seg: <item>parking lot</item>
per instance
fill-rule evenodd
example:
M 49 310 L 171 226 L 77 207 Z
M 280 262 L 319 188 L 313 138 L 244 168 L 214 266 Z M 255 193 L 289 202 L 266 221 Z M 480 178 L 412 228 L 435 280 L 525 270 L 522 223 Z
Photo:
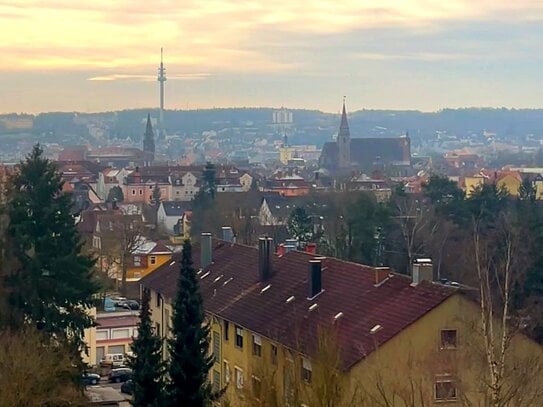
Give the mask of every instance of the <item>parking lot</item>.
M 122 407 L 126 407 L 131 406 L 129 402 L 131 398 L 129 395 L 121 393 L 120 389 L 122 384 L 123 383 L 109 383 L 107 377 L 101 379 L 100 384 L 93 386 L 87 386 L 85 391 L 92 403 L 101 403 L 105 402 L 118 403 L 117 405 Z

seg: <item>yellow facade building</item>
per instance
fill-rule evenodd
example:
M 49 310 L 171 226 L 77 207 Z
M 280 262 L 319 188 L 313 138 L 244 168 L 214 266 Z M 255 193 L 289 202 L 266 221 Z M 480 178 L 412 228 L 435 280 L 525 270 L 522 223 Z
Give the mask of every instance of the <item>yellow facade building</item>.
M 519 189 L 522 183 L 522 178 L 518 172 L 507 172 L 500 174 L 496 183 L 498 187 L 507 189 L 510 195 L 514 197 L 519 197 Z
M 432 282 L 432 264 L 422 263 L 416 267 L 412 277 L 392 273 L 386 268 L 376 268 L 295 251 L 280 256 L 273 254 L 271 239 L 260 239 L 259 249 L 220 241 L 207 244 L 202 236 L 204 251 L 195 245 L 194 258 L 207 317 L 211 328 L 211 350 L 216 359 L 210 374 L 210 380 L 217 389 L 226 387 L 225 403 L 233 406 L 284 405 L 320 405 L 401 406 L 462 405 L 466 400 L 481 406 L 489 390 L 484 385 L 488 371 L 481 347 L 479 307 L 458 288 Z M 143 288 L 151 292 L 152 317 L 158 333 L 165 338 L 169 333 L 179 265 L 174 259 L 141 281 Z M 531 387 L 543 386 L 542 366 L 543 348 L 519 334 L 513 340 L 508 356 L 514 360 L 505 385 L 515 384 L 526 397 Z M 521 378 L 527 376 L 531 378 L 529 384 Z M 543 403 L 543 395 L 534 400 Z
M 137 281 L 144 277 L 166 263 L 171 260 L 173 253 L 181 247 L 179 244 L 158 242 L 150 241 L 146 241 L 135 249 L 131 257 L 127 271 L 127 281 Z

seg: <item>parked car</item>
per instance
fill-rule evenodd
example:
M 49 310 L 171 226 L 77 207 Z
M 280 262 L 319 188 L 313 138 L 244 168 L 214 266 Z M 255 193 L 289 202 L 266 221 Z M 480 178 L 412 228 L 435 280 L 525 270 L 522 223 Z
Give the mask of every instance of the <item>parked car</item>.
M 100 365 L 102 366 L 121 367 L 126 365 L 127 361 L 126 357 L 123 353 L 119 353 L 117 354 L 106 354 L 104 358 L 100 361 Z
M 125 301 L 120 301 L 117 306 L 120 307 L 130 310 L 139 310 L 140 308 L 140 306 L 138 302 L 134 300 L 123 300 Z
M 111 301 L 112 300 L 114 305 L 117 306 L 119 306 L 119 302 L 120 303 L 127 300 L 127 298 L 125 297 L 118 296 L 114 297 L 111 297 Z
M 125 382 L 131 378 L 132 374 L 132 370 L 128 368 L 118 368 L 116 369 L 112 369 L 111 373 L 109 377 L 109 381 L 114 383 L 118 383 Z
M 125 394 L 132 395 L 134 390 L 134 385 L 132 379 L 131 379 L 129 380 L 128 380 L 121 385 L 121 392 Z
M 82 376 L 82 382 L 85 386 L 92 385 L 97 385 L 101 379 L 100 375 L 94 373 L 85 372 Z

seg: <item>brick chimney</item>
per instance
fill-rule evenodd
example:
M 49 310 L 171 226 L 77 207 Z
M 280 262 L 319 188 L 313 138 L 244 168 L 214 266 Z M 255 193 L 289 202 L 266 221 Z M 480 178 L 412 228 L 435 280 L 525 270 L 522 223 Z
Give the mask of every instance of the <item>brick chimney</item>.
M 375 280 L 374 284 L 377 286 L 383 282 L 387 279 L 390 273 L 390 268 L 388 267 L 374 267 L 375 275 Z
M 272 261 L 271 257 L 273 252 L 273 239 L 268 237 L 259 238 L 259 279 L 262 283 L 267 280 L 271 277 L 272 273 Z
M 200 247 L 201 245 L 200 258 L 200 263 L 202 270 L 209 266 L 212 262 L 212 238 L 211 233 L 202 233 L 201 236 Z
M 318 246 L 314 243 L 307 243 L 305 249 L 306 253 L 314 255 L 316 255 L 317 247 Z

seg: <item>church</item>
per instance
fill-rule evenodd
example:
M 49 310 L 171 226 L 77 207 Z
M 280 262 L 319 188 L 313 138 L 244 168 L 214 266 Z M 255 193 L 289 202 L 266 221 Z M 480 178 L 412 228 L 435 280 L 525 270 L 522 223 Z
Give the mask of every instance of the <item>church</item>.
M 407 135 L 399 137 L 367 138 L 351 138 L 344 101 L 339 131 L 336 141 L 326 142 L 323 146 L 319 162 L 320 167 L 332 172 L 347 172 L 354 169 L 371 172 L 376 169 L 384 170 L 392 175 L 401 176 L 409 175 L 411 164 L 410 139 Z

